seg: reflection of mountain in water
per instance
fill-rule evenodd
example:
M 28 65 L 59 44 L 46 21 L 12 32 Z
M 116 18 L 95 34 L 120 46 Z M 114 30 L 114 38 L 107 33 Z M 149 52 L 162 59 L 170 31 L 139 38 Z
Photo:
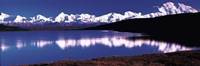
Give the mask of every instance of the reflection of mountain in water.
M 75 47 L 80 46 L 85 48 L 97 45 L 98 44 L 107 46 L 111 48 L 114 47 L 121 47 L 123 46 L 127 48 L 141 47 L 142 45 L 146 45 L 154 47 L 158 47 L 158 51 L 160 51 L 164 53 L 180 51 L 193 50 L 194 48 L 182 46 L 174 43 L 168 43 L 159 41 L 149 40 L 144 40 L 140 39 L 136 40 L 128 40 L 124 38 L 120 37 L 104 37 L 102 38 L 88 38 L 72 39 L 59 39 L 54 41 L 44 40 L 32 41 L 29 43 L 30 42 L 26 42 L 22 40 L 17 40 L 16 45 L 13 47 L 20 49 L 27 46 L 36 46 L 38 48 L 42 48 L 46 46 L 56 44 L 59 48 L 63 50 L 70 47 Z M 10 48 L 13 46 L 9 46 L 5 43 L 1 43 L 1 51 L 4 52 Z

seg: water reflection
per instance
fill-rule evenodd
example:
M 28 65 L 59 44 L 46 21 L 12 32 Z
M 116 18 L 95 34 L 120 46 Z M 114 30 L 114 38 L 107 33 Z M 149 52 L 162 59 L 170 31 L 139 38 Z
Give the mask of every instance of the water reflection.
M 136 40 L 128 40 L 124 38 L 118 37 L 110 37 L 112 38 L 106 37 L 102 37 L 104 38 L 85 38 L 76 40 L 74 39 L 69 39 L 63 40 L 65 39 L 60 39 L 55 41 L 56 43 L 60 48 L 60 49 L 64 49 L 70 47 L 74 47 L 78 46 L 85 47 L 95 46 L 97 44 L 101 44 L 107 46 L 111 48 L 114 47 L 118 47 L 125 46 L 127 48 L 141 47 L 143 45 L 153 46 L 158 47 L 158 50 L 165 53 L 172 52 L 181 51 L 192 50 L 192 48 L 187 47 L 183 46 L 173 43 L 170 44 L 170 43 L 163 42 L 151 40 L 144 40 L 140 39 Z
M 48 40 L 44 40 L 30 41 L 30 42 L 23 40 L 18 40 L 16 41 L 16 45 L 15 47 L 19 49 L 29 46 L 33 46 L 38 48 L 42 48 L 49 45 L 50 46 L 55 44 L 56 45 L 62 50 L 63 50 L 70 47 L 76 47 L 81 46 L 79 47 L 85 48 L 97 45 L 100 44 L 98 45 L 103 45 L 111 48 L 114 47 L 125 47 L 130 49 L 136 47 L 143 47 L 141 46 L 145 45 L 153 47 L 157 47 L 159 49 L 157 50 L 164 53 L 180 51 L 192 50 L 193 48 L 182 46 L 178 44 L 173 43 L 161 42 L 163 41 L 146 40 L 141 39 L 131 40 L 125 39 L 125 37 L 121 37 L 119 36 L 117 37 L 110 37 L 94 38 L 82 38 L 78 39 L 72 38 L 70 39 L 60 38 L 56 40 L 52 41 Z M 1 43 L 1 51 L 4 52 L 9 50 L 11 46 L 5 44 L 5 42 L 3 43 Z
M 0 32 L 0 44 L 1 62 L 2 66 L 6 66 L 20 64 L 30 64 L 55 61 L 64 60 L 69 58 L 73 60 L 87 59 L 103 57 L 108 56 L 129 56 L 141 54 L 162 53 L 174 52 L 179 51 L 193 50 L 200 49 L 198 48 L 188 47 L 173 43 L 169 43 L 160 41 L 152 40 L 145 40 L 141 39 L 129 40 L 124 38 L 129 37 L 133 37 L 144 36 L 143 34 L 137 33 L 118 32 L 112 31 L 105 31 L 93 30 L 83 31 L 80 30 L 76 31 L 39 31 L 17 32 Z
M 52 44 L 52 41 L 40 40 L 38 41 L 32 41 L 30 44 L 39 48 L 43 48 L 45 46 Z
M 26 44 L 23 42 L 21 41 L 23 40 L 17 40 L 16 45 L 17 48 L 19 49 L 23 47 L 25 47 Z
M 9 49 L 9 47 L 4 44 L 1 44 L 1 51 L 5 51 Z

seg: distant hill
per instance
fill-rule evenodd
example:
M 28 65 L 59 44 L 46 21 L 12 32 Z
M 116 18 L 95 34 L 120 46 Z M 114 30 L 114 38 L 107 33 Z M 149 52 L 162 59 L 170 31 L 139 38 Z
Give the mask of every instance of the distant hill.
M 159 17 L 153 18 L 140 19 L 136 19 L 126 20 L 109 24 L 103 25 L 87 28 L 83 29 L 86 30 L 112 30 L 126 32 L 147 33 L 146 34 L 152 35 L 151 38 L 152 39 L 159 39 L 172 41 L 176 41 L 184 43 L 187 41 L 187 42 L 191 42 L 196 44 L 196 43 L 200 44 L 200 40 L 199 42 L 200 36 L 200 23 L 199 25 L 200 19 L 200 13 L 188 13 L 190 14 L 185 14 L 171 15 Z
M 12 26 L 7 26 L 0 24 L 0 31 L 27 31 L 28 29 L 21 28 Z

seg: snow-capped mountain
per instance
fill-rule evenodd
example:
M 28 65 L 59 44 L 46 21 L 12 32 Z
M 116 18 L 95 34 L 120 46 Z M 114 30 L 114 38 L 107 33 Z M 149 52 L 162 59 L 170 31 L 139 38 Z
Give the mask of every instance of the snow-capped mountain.
M 24 20 L 28 18 L 18 15 L 17 14 L 16 20 L 15 18 L 14 22 L 19 23 L 25 22 L 26 21 Z
M 64 22 L 66 20 L 66 16 L 68 16 L 63 12 L 61 12 L 55 19 L 56 22 Z
M 194 13 L 198 12 L 198 11 L 190 6 L 188 6 L 182 3 L 178 3 L 178 7 L 177 8 L 173 2 L 166 2 L 168 3 L 164 3 L 161 7 L 157 6 L 156 7 L 158 8 L 158 12 L 155 12 L 147 14 L 143 14 L 139 12 L 135 12 L 129 11 L 124 12 L 124 14 L 116 13 L 113 12 L 111 13 L 106 14 L 101 16 L 97 16 L 89 14 L 84 13 L 80 14 L 66 14 L 63 12 L 62 12 L 55 17 L 56 18 L 50 17 L 46 17 L 42 15 L 39 14 L 33 17 L 27 18 L 29 17 L 25 17 L 18 15 L 16 17 L 13 21 L 11 20 L 4 20 L 12 17 L 10 16 L 12 15 L 4 14 L 6 13 L 1 13 L 0 18 L 0 23 L 8 23 L 6 22 L 13 23 L 11 22 L 16 23 L 35 23 L 42 22 L 40 23 L 45 22 L 50 22 L 55 23 L 53 22 L 64 23 L 78 22 L 83 23 L 110 23 L 119 21 L 128 19 L 143 18 L 152 18 L 160 16 L 170 15 L 184 13 Z
M 109 13 L 98 17 L 96 17 L 94 22 L 109 22 L 109 20 L 112 15 L 112 13 Z
M 48 17 L 48 18 L 42 15 L 39 14 L 35 17 L 30 17 L 31 21 L 30 19 L 30 22 L 53 22 L 52 17 Z
M 3 22 L 5 18 L 11 17 L 10 16 L 10 15 L 3 13 L 1 13 L 0 18 L 0 22 Z
M 95 15 L 85 14 L 81 14 L 77 16 L 77 20 L 84 23 L 89 22 L 94 22 L 94 19 L 97 17 Z
M 198 11 L 190 6 L 184 5 L 186 4 L 178 3 L 179 7 L 176 7 L 174 3 L 172 2 L 166 2 L 168 3 L 164 3 L 163 6 L 159 7 L 158 8 L 159 12 L 151 13 L 146 15 L 150 15 L 146 18 L 158 17 L 159 16 L 170 15 L 184 13 L 194 13 L 198 12 Z

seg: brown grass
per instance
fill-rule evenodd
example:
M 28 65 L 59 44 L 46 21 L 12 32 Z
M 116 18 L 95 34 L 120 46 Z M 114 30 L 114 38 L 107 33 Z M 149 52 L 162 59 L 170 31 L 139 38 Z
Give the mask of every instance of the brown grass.
M 200 66 L 200 51 L 186 51 L 184 52 L 179 52 L 163 54 L 149 54 L 145 55 L 131 56 L 115 57 L 117 56 L 110 57 L 96 58 L 98 59 L 85 60 L 71 61 L 73 60 L 59 61 L 51 63 L 42 63 L 38 64 L 22 65 L 25 66 Z

